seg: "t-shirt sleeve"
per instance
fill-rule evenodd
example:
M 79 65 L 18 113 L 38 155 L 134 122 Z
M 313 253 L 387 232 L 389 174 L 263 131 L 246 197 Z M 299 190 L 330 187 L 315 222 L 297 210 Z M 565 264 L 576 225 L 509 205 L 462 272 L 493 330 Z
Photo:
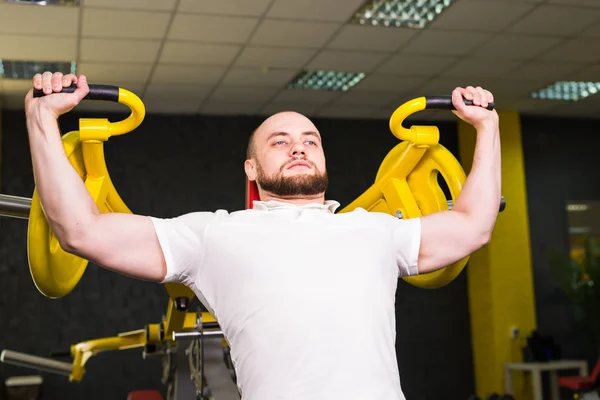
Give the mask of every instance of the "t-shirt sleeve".
M 164 219 L 151 217 L 166 263 L 166 275 L 162 282 L 175 282 L 185 284 L 189 286 L 195 283 L 196 277 L 201 269 L 205 251 L 207 229 L 210 223 L 215 217 L 215 213 L 209 212 L 194 212 L 170 219 Z
M 395 250 L 395 255 L 399 270 L 399 276 L 405 276 L 418 275 L 418 259 L 421 241 L 421 222 L 420 218 L 412 218 L 410 219 L 393 221 L 392 234 L 393 245 Z

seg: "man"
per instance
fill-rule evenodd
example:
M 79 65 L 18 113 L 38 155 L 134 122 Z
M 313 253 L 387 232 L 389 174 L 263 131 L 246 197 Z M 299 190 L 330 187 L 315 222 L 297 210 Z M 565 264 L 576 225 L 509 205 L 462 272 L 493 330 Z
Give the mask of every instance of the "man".
M 258 183 L 260 199 L 251 210 L 190 213 L 170 220 L 129 214 L 101 214 L 65 156 L 56 119 L 79 103 L 89 90 L 84 76 L 45 73 L 34 77 L 33 86 L 49 95 L 33 99 L 31 90 L 26 97 L 26 112 L 36 187 L 49 223 L 64 249 L 106 268 L 132 277 L 160 282 L 175 281 L 188 285 L 216 317 L 231 346 L 240 391 L 246 400 L 297 399 L 404 399 L 395 356 L 395 293 L 398 276 L 421 274 L 440 269 L 474 252 L 490 240 L 500 202 L 500 144 L 497 112 L 484 109 L 494 97 L 482 88 L 456 88 L 451 95 L 458 117 L 474 125 L 478 133 L 473 167 L 452 210 L 405 221 L 386 214 L 356 210 L 349 213 L 333 214 L 340 203 L 324 200 L 327 186 L 326 164 L 319 131 L 308 118 L 293 112 L 278 113 L 265 120 L 252 135 L 244 168 L 249 179 Z M 79 88 L 72 94 L 52 94 L 73 83 Z M 465 107 L 461 96 L 473 101 L 475 106 Z

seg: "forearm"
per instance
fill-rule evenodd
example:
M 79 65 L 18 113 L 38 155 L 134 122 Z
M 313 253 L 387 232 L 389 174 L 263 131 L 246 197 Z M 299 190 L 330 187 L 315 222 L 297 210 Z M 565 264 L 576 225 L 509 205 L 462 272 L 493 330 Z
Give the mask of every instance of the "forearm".
M 56 117 L 48 111 L 38 113 L 28 118 L 27 122 L 35 183 L 39 199 L 49 224 L 62 246 L 68 245 L 72 238 L 78 235 L 82 227 L 88 225 L 99 212 L 98 208 L 88 192 L 82 179 L 70 163 L 65 153 Z
M 499 130 L 497 123 L 478 128 L 472 167 L 461 192 L 453 207 L 453 211 L 460 212 L 466 216 L 477 234 L 481 234 L 487 241 L 490 237 L 499 211 L 501 195 L 501 150 Z

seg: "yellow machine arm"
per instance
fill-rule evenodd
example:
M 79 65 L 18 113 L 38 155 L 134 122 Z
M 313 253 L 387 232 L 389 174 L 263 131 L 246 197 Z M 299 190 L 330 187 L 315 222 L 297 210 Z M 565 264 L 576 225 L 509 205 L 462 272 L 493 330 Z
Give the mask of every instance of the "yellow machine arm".
M 107 119 L 80 119 L 80 131 L 70 132 L 63 136 L 63 142 L 68 159 L 84 181 L 90 194 L 102 213 L 109 212 L 131 213 L 117 192 L 109 176 L 104 157 L 104 143 L 109 137 L 123 134 L 132 131 L 140 125 L 145 115 L 145 108 L 138 96 L 126 90 L 116 87 L 98 85 L 88 94 L 88 98 L 98 100 L 117 101 L 129 107 L 132 112 L 125 120 L 110 124 Z M 87 266 L 88 261 L 66 252 L 62 249 L 47 222 L 36 191 L 34 190 L 29 218 L 28 235 L 28 253 L 30 270 L 34 282 L 39 291 L 49 298 L 58 298 L 70 293 L 80 280 Z M 36 91 L 35 96 L 42 95 L 41 91 Z M 63 91 L 73 91 L 72 87 Z
M 103 352 L 139 348 L 147 348 L 152 345 L 159 346 L 169 342 L 175 342 L 174 330 L 170 335 L 166 335 L 165 322 L 146 325 L 145 328 L 129 332 L 121 333 L 113 337 L 99 338 L 78 343 L 70 346 L 69 354 L 72 359 L 72 363 L 61 362 L 54 359 L 45 358 L 8 350 L 4 350 L 0 355 L 0 361 L 7 363 L 69 376 L 69 381 L 82 381 L 85 371 L 85 365 L 91 357 Z M 182 323 L 183 333 L 194 332 L 197 327 L 198 314 L 194 312 L 186 312 Z M 211 328 L 210 332 L 219 333 L 217 322 L 211 314 L 204 311 L 201 315 L 205 328 Z
M 381 164 L 373 185 L 340 212 L 348 212 L 360 207 L 370 211 L 387 213 L 404 219 L 415 218 L 449 209 L 459 196 L 466 178 L 463 168 L 453 154 L 439 143 L 439 129 L 434 126 L 418 126 L 404 127 L 403 122 L 412 114 L 429 109 L 454 109 L 450 96 L 428 96 L 416 98 L 405 103 L 396 109 L 390 119 L 390 130 L 401 142 L 390 151 Z M 420 288 L 437 288 L 447 285 L 458 276 L 466 264 L 469 257 L 465 258 L 440 270 L 423 275 L 402 277 L 409 283 Z M 439 174 L 443 177 L 449 190 L 449 200 L 438 182 Z M 490 104 L 488 108 L 493 109 L 494 105 Z M 465 101 L 469 106 L 473 103 Z
M 145 107 L 141 100 L 133 93 L 115 86 L 97 85 L 90 85 L 90 90 L 85 99 L 120 102 L 130 108 L 131 113 L 125 120 L 111 123 L 106 118 L 80 118 L 80 130 L 67 133 L 63 137 L 63 142 L 67 156 L 74 168 L 79 174 L 102 213 L 113 212 L 132 213 L 123 201 L 111 181 L 105 161 L 103 145 L 110 137 L 125 134 L 137 128 L 145 117 Z M 30 271 L 34 282 L 40 292 L 50 298 L 63 297 L 72 291 L 81 278 L 89 261 L 64 251 L 48 225 L 36 192 L 34 189 L 29 218 L 28 237 L 28 251 Z M 164 285 L 170 297 L 164 327 L 165 335 L 169 336 L 174 331 L 178 331 L 183 329 L 187 307 L 195 296 L 192 290 L 181 284 L 169 283 Z M 64 88 L 62 92 L 73 92 L 75 87 Z M 34 96 L 44 96 L 43 92 L 35 90 Z

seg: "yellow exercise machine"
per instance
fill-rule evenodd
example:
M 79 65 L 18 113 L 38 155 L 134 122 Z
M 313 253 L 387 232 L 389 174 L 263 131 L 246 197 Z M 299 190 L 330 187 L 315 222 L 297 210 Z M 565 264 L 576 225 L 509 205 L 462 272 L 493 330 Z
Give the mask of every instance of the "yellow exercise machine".
M 427 96 L 413 99 L 398 107 L 390 118 L 390 130 L 401 142 L 392 149 L 383 160 L 371 187 L 339 212 L 348 212 L 360 207 L 369 211 L 389 213 L 400 218 L 414 218 L 449 209 L 460 193 L 466 177 L 461 165 L 453 155 L 439 143 L 439 129 L 434 126 L 418 126 L 404 127 L 403 122 L 411 115 L 424 110 L 453 108 L 450 96 Z M 85 371 L 84 366 L 91 356 L 104 351 L 144 348 L 145 354 L 159 347 L 166 349 L 162 354 L 168 355 L 168 349 L 183 337 L 194 339 L 188 350 L 198 359 L 202 337 L 220 334 L 217 321 L 207 312 L 190 312 L 188 308 L 195 295 L 190 289 L 180 284 L 166 283 L 165 287 L 170 297 L 164 320 L 159 323 L 150 324 L 140 330 L 120 334 L 114 337 L 91 340 L 70 346 L 72 364 L 8 351 L 2 353 L 1 361 L 66 374 L 73 381 L 81 381 Z M 109 176 L 104 158 L 103 143 L 111 137 L 131 132 L 141 124 L 145 115 L 145 108 L 141 100 L 131 92 L 115 86 L 90 85 L 90 91 L 86 99 L 118 102 L 130 107 L 131 113 L 125 120 L 113 123 L 101 118 L 81 118 L 78 131 L 69 132 L 62 137 L 67 157 L 81 177 L 101 212 L 132 213 L 117 193 Z M 48 224 L 35 190 L 30 207 L 28 234 L 28 253 L 31 276 L 38 290 L 48 298 L 60 298 L 70 293 L 78 283 L 86 269 L 88 261 L 63 251 Z M 448 284 L 460 274 L 468 260 L 467 258 L 436 272 L 404 278 L 408 283 L 421 288 L 438 288 Z M 251 200 L 257 198 L 256 184 L 248 182 L 246 195 L 247 207 L 251 207 Z M 446 180 L 451 199 L 447 199 L 438 182 L 438 173 Z M 42 91 L 36 91 L 35 96 L 43 96 Z M 201 382 L 197 382 L 197 390 L 201 390 Z M 500 211 L 505 207 L 503 198 Z M 74 91 L 66 87 L 63 92 Z
M 388 153 L 381 164 L 376 176 L 374 184 L 353 202 L 339 212 L 347 212 L 359 207 L 371 211 L 387 213 L 403 218 L 416 218 L 449 209 L 459 196 L 466 177 L 462 166 L 452 153 L 439 143 L 439 129 L 434 126 L 422 126 L 414 125 L 407 129 L 402 123 L 411 115 L 424 110 L 441 109 L 454 110 L 450 96 L 426 96 L 413 99 L 398 107 L 391 116 L 389 123 L 390 130 L 401 142 Z M 402 278 L 412 285 L 423 288 L 437 288 L 447 285 L 459 275 L 470 257 L 466 257 L 455 263 L 437 271 L 416 276 L 409 276 Z M 447 199 L 445 194 L 438 181 L 438 174 L 442 174 L 450 193 L 451 199 Z M 502 198 L 500 212 L 505 207 Z M 487 109 L 493 109 L 494 104 L 490 104 Z M 465 101 L 469 105 L 473 104 L 469 101 Z

